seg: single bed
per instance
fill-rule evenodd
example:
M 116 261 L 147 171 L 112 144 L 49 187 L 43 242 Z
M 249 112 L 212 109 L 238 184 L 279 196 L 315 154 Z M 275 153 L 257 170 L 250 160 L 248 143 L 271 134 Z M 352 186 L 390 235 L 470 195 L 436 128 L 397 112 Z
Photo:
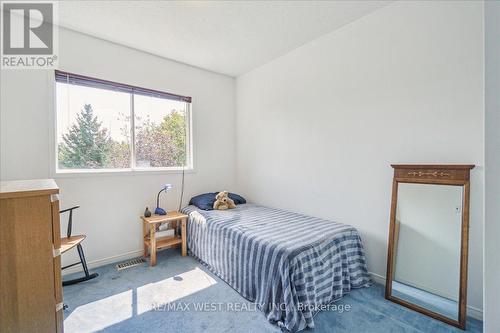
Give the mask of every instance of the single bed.
M 184 208 L 183 212 L 189 215 L 187 238 L 189 253 L 201 261 L 212 271 L 248 300 L 255 302 L 257 307 L 264 312 L 269 321 L 277 324 L 284 330 L 292 332 L 314 327 L 313 317 L 318 311 L 319 306 L 328 304 L 339 299 L 353 288 L 369 286 L 370 280 L 367 270 L 362 242 L 356 229 L 352 226 L 290 212 L 252 204 L 241 204 L 234 209 L 222 211 L 205 211 L 191 205 Z

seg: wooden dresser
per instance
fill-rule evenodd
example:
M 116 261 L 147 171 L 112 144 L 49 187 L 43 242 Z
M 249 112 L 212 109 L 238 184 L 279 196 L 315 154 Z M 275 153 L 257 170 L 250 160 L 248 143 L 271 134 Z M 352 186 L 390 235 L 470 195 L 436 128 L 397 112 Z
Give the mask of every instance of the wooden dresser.
M 45 179 L 41 180 L 10 181 L 0 183 L 0 333 L 17 332 L 27 333 L 32 332 L 48 333 L 63 332 L 63 313 L 61 272 L 59 206 L 58 197 L 59 190 L 54 180 Z

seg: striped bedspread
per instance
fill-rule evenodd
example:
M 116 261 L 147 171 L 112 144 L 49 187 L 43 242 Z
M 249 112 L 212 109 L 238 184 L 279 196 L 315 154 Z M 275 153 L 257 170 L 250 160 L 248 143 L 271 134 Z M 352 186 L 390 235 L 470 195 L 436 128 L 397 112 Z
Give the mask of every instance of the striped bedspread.
M 233 209 L 224 211 L 203 211 L 194 206 L 187 206 L 183 210 L 189 217 L 187 238 L 189 253 L 204 263 L 211 270 L 248 300 L 255 302 L 257 307 L 264 312 L 268 320 L 279 325 L 282 329 L 293 332 L 314 327 L 313 317 L 321 305 L 325 305 L 337 300 L 354 288 L 368 286 L 370 281 L 367 271 L 362 243 L 357 231 L 354 227 L 343 224 L 276 209 L 250 204 L 242 204 Z

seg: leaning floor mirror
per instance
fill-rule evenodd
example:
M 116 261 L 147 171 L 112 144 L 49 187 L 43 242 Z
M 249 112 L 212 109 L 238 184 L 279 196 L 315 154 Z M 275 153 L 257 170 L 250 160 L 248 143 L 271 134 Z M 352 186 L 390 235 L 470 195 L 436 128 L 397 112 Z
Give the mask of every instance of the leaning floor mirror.
M 394 172 L 389 236 L 386 289 L 385 295 L 387 299 L 457 327 L 465 329 L 466 315 L 469 208 L 470 171 L 475 165 L 392 165 Z

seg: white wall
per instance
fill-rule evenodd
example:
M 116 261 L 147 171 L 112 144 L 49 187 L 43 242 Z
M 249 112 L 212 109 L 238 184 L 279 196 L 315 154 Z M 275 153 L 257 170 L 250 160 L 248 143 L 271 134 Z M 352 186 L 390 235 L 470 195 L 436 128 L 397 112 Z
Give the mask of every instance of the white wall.
M 500 111 L 500 1 L 486 1 L 485 6 L 485 107 L 486 112 L 485 127 L 486 132 L 485 181 L 485 254 L 485 333 L 492 333 L 500 332 L 500 287 L 498 283 L 500 279 L 500 262 L 499 258 L 500 248 L 499 236 L 500 230 Z
M 186 174 L 185 204 L 194 193 L 234 188 L 235 179 L 234 110 L 234 79 L 228 77 L 181 64 L 67 30 L 60 29 L 59 69 L 75 73 L 186 95 L 193 97 L 194 159 L 196 172 Z M 84 233 L 88 236 L 84 244 L 87 260 L 98 264 L 135 255 L 142 249 L 142 231 L 138 216 L 144 211 L 145 206 L 154 207 L 157 193 L 163 183 L 172 183 L 174 188 L 166 198 L 169 209 L 175 209 L 179 203 L 180 173 L 143 173 L 122 175 L 55 177 L 60 189 L 61 207 L 68 207 L 78 203 L 81 207 L 75 214 L 74 234 Z M 0 174 L 2 180 L 7 180 L 51 177 L 51 148 L 54 142 L 53 71 L 39 70 L 1 70 L 1 137 Z M 75 256 L 64 255 L 63 263 L 71 262 Z
M 369 270 L 380 276 L 385 276 L 392 173 L 389 163 L 473 163 L 479 166 L 472 171 L 470 234 L 469 287 L 469 306 L 482 309 L 483 143 L 483 2 L 404 2 L 392 4 L 305 45 L 242 76 L 237 78 L 237 189 L 251 200 L 271 206 L 289 209 L 354 225 L 358 228 L 365 243 Z

